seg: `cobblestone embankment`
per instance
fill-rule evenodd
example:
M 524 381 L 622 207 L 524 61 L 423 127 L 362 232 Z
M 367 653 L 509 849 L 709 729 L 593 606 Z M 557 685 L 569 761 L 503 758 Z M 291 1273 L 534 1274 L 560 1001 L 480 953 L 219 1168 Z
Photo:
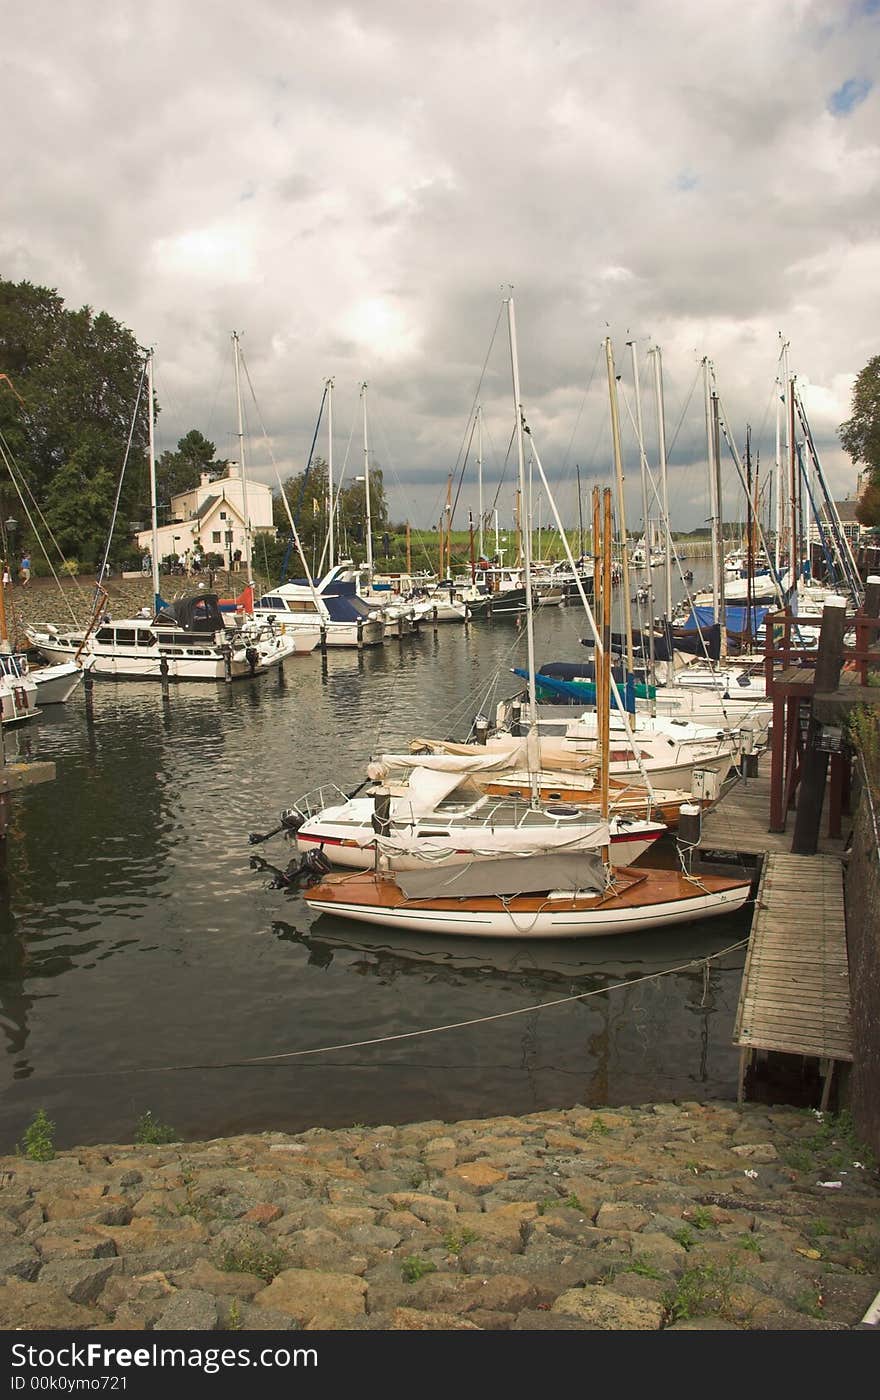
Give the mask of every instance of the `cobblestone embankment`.
M 17 585 L 5 590 L 8 631 L 13 638 L 17 629 L 22 636 L 25 627 L 50 622 L 57 626 L 86 625 L 92 616 L 94 582 L 88 579 L 63 579 L 61 588 L 52 578 L 35 578 L 25 587 Z M 152 605 L 152 586 L 150 577 L 144 575 L 129 579 L 116 577 L 108 580 L 105 586 L 108 594 L 107 608 L 111 615 L 118 618 L 135 616 L 141 608 Z M 161 579 L 162 596 L 168 601 L 208 585 L 208 575 L 203 574 L 190 578 L 183 576 L 166 576 Z M 224 597 L 238 595 L 244 586 L 244 575 L 221 572 L 214 579 L 213 590 Z M 263 582 L 255 575 L 257 590 L 262 590 Z
M 840 1121 L 792 1108 L 684 1103 L 597 1111 L 582 1108 L 484 1120 L 264 1134 L 157 1146 L 99 1146 L 65 1151 L 45 1163 L 17 1155 L 0 1160 L 0 1329 L 339 1330 L 630 1330 L 693 1329 L 770 1330 L 857 1328 L 880 1288 L 880 1185 Z

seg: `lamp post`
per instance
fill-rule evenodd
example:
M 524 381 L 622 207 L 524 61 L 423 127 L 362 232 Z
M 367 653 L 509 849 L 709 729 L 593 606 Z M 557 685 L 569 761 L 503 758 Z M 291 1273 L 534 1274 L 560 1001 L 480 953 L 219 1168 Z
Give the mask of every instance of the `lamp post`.
M 0 650 L 7 653 L 10 648 L 8 638 L 5 598 L 5 589 L 0 581 Z M 14 535 L 17 529 L 17 521 L 11 517 L 4 522 L 4 528 L 9 545 L 10 555 L 12 555 Z M 8 570 L 9 579 L 12 579 L 12 557 L 4 567 L 4 571 Z M 2 737 L 0 737 L 0 764 L 5 761 L 2 746 Z
M 233 560 L 232 556 L 233 552 L 233 532 L 232 528 L 227 528 L 225 532 L 225 541 L 228 554 L 228 570 L 231 575 Z

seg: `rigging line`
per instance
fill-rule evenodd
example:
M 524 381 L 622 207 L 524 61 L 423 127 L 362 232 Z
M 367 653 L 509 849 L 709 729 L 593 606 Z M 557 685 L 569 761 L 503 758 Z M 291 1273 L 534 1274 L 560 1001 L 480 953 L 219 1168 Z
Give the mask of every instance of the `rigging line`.
M 458 504 L 469 457 L 474 434 L 476 430 L 476 415 L 471 419 L 471 429 L 467 444 L 456 491 L 447 522 L 447 528 L 451 534 L 452 524 Z
M 495 511 L 501 490 L 504 483 L 513 445 L 516 435 L 516 424 L 514 424 L 508 445 L 503 465 L 502 471 L 492 504 L 491 512 Z
M 78 625 L 78 619 L 64 588 L 46 549 L 27 502 L 22 494 L 21 485 L 25 487 L 37 513 L 58 553 L 59 558 L 63 558 L 63 553 L 46 520 L 20 468 L 14 467 L 8 444 L 0 432 L 0 452 L 9 472 L 11 480 L 29 524 L 75 625 Z M 82 601 L 86 603 L 86 595 L 75 575 L 70 575 Z M 16 480 L 16 471 L 20 479 Z
M 599 345 L 597 349 L 596 358 L 587 384 L 581 402 L 568 446 L 562 461 L 560 470 L 565 471 L 570 455 L 574 439 L 587 401 L 592 387 L 603 346 Z
M 356 407 L 352 417 L 350 432 L 340 471 L 335 484 L 336 488 L 334 499 L 331 505 L 331 512 L 341 524 L 340 513 L 339 515 L 343 488 L 343 483 L 348 465 L 358 412 Z M 318 568 L 318 577 L 323 577 L 324 563 L 329 546 L 329 529 L 326 534 Z
M 499 326 L 506 304 L 505 300 L 501 300 L 496 320 L 480 373 L 463 434 L 462 440 L 453 470 L 457 467 L 462 455 L 465 440 L 468 435 L 468 428 L 473 420 L 483 384 L 489 360 L 493 349 Z
M 105 552 L 96 583 L 96 597 L 106 574 L 116 521 L 118 513 L 124 477 L 132 444 L 145 381 L 147 372 L 148 355 L 145 356 L 142 368 L 141 379 L 139 385 L 123 461 L 118 483 Z M 153 414 L 153 403 L 149 407 L 149 413 Z
M 668 446 L 668 453 L 674 449 L 679 434 L 687 411 L 694 393 L 701 369 L 701 363 L 698 364 L 695 377 L 682 409 L 678 424 Z
M 126 1074 L 158 1074 L 261 1066 L 288 1060 L 415 1039 L 449 1031 L 469 1028 L 582 1001 L 617 990 L 625 989 L 702 966 L 748 946 L 749 939 L 743 939 L 713 954 L 705 955 L 663 970 L 581 993 L 486 1016 L 406 1032 L 325 1046 L 229 1061 L 115 1069 L 80 1075 L 58 1076 L 62 1078 L 106 1078 Z

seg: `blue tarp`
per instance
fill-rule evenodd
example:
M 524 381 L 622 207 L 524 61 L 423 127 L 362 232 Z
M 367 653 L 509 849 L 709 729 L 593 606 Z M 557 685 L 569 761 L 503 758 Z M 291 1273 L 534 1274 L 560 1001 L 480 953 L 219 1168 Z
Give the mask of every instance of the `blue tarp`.
M 763 606 L 753 605 L 750 610 L 745 606 L 725 604 L 725 617 L 726 627 L 729 632 L 738 633 L 745 632 L 750 617 L 752 635 L 756 633 L 762 624 L 767 613 L 778 609 L 775 603 L 771 606 Z M 687 620 L 683 625 L 685 631 L 704 631 L 713 626 L 715 619 L 714 608 L 710 605 L 694 605 Z
M 536 686 L 550 692 L 554 695 L 583 704 L 595 703 L 595 685 L 586 681 L 570 682 L 538 672 L 535 678 Z M 629 675 L 624 687 L 617 687 L 621 690 L 625 710 L 632 715 L 636 713 L 635 685 L 633 676 Z M 528 680 L 528 672 L 520 668 L 512 668 L 514 674 Z M 617 704 L 612 691 L 611 700 L 611 709 L 617 709 Z

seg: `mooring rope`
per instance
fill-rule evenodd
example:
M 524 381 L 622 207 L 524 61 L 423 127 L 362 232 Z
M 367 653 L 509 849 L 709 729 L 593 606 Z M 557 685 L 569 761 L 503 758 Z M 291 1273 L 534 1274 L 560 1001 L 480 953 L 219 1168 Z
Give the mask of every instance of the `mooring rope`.
M 663 970 L 593 990 L 482 1017 L 394 1034 L 243 1059 L 218 1062 L 177 1064 L 151 1067 L 138 1066 L 91 1072 L 79 1075 L 59 1075 L 57 1079 L 74 1078 L 81 1079 L 115 1077 L 126 1074 L 166 1074 L 182 1072 L 254 1067 L 290 1060 L 386 1044 L 483 1025 L 577 1002 L 624 988 L 628 988 L 697 967 L 707 968 L 710 963 L 747 946 L 749 939 L 743 939 L 717 952 Z

